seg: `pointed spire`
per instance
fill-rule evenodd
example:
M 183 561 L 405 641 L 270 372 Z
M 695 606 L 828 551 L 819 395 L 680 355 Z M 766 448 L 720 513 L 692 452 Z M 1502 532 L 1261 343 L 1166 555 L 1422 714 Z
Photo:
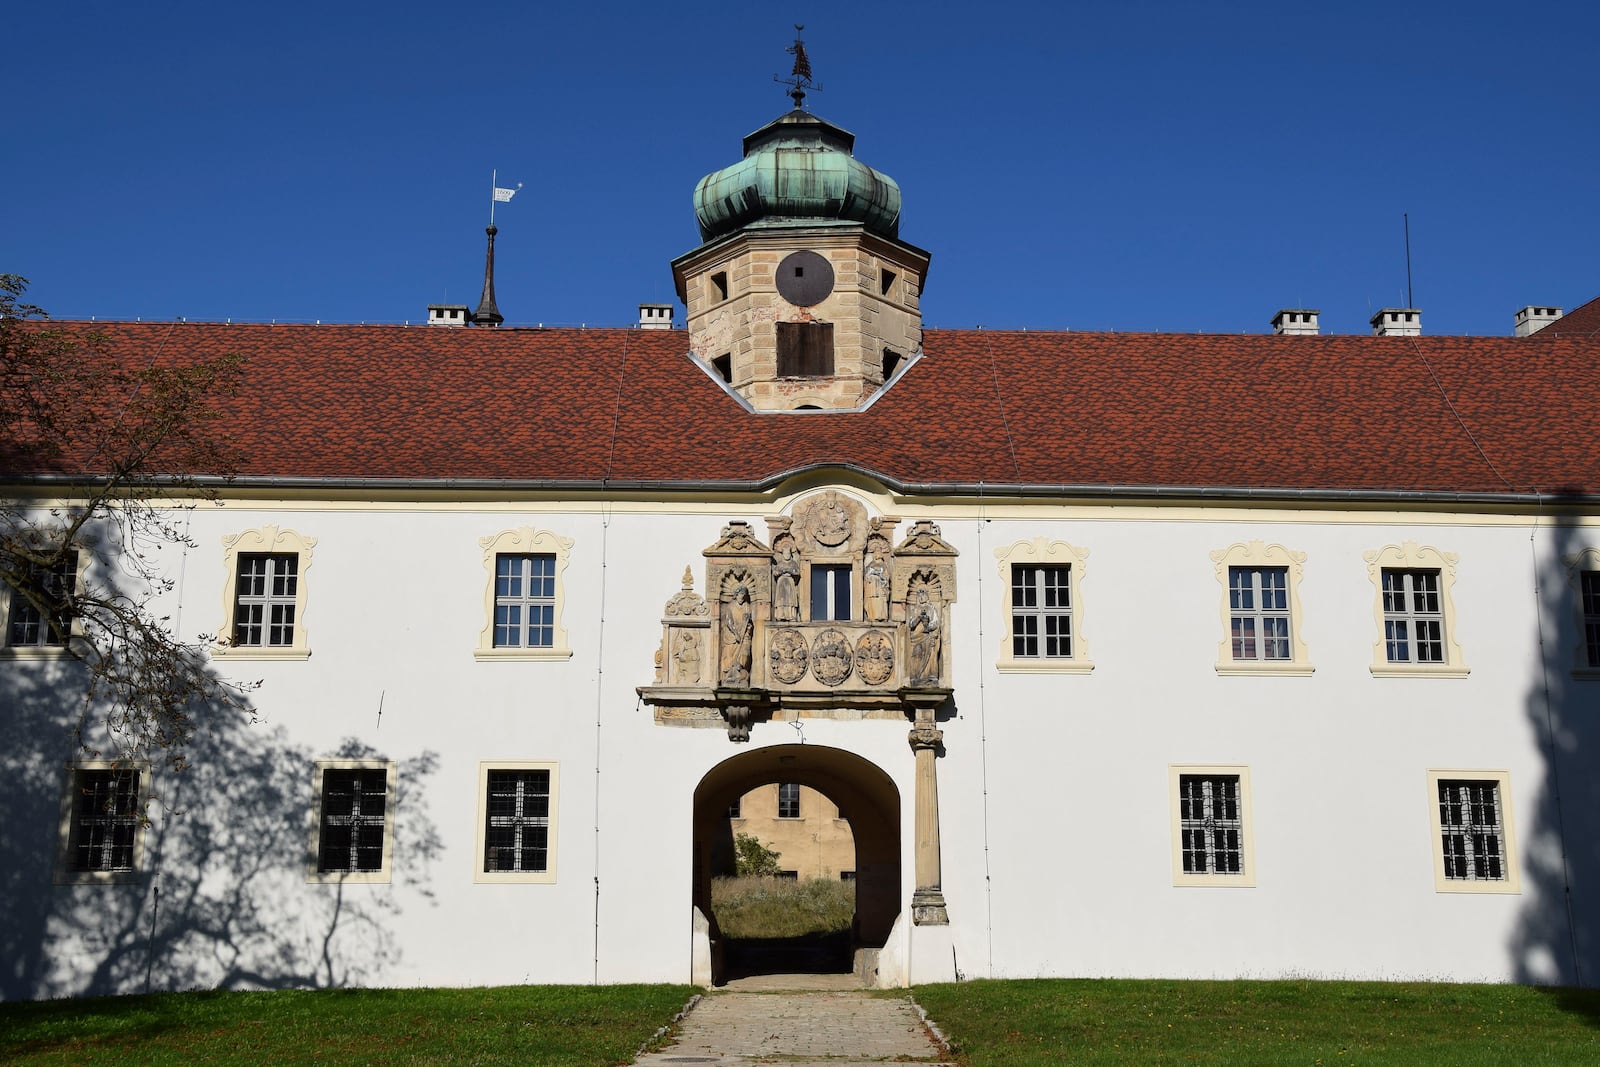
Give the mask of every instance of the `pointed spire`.
M 498 228 L 491 223 L 486 229 L 487 239 L 486 263 L 482 295 L 478 306 L 472 317 L 473 325 L 499 326 L 504 320 L 496 304 L 494 285 L 494 243 Z

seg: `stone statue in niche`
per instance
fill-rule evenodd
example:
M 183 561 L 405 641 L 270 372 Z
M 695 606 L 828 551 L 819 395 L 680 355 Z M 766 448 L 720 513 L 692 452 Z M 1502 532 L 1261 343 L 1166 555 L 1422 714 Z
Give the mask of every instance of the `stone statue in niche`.
M 692 630 L 681 630 L 678 635 L 673 655 L 678 685 L 699 685 L 701 678 L 701 653 L 699 635 Z
M 867 560 L 864 572 L 864 605 L 865 617 L 868 621 L 879 622 L 887 621 L 889 616 L 890 590 L 890 576 L 885 558 L 881 553 L 873 552 Z
M 907 621 L 908 631 L 910 685 L 937 685 L 940 678 L 941 623 L 939 609 L 930 597 L 926 586 L 921 586 L 916 590 Z
M 722 684 L 733 686 L 746 686 L 750 679 L 753 627 L 753 613 L 749 586 L 740 583 L 735 589 L 730 599 L 722 608 L 722 641 L 720 662 Z
M 799 622 L 799 592 L 800 566 L 794 538 L 785 533 L 775 540 L 773 572 L 774 587 L 773 594 L 773 620 L 781 622 Z

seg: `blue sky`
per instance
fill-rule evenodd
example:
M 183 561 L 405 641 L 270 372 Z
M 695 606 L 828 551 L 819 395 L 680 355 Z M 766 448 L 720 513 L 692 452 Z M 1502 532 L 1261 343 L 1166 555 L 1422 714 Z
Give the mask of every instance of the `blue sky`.
M 639 302 L 672 299 L 669 260 L 699 243 L 690 198 L 697 178 L 738 158 L 740 138 L 789 107 L 772 74 L 787 72 L 794 21 L 802 22 L 818 82 L 810 109 L 857 134 L 857 157 L 896 178 L 905 194 L 901 236 L 933 253 L 923 313 L 933 327 L 1262 332 L 1278 307 L 1320 307 L 1324 332 L 1365 332 L 1371 311 L 1406 299 L 1402 214 L 1410 215 L 1413 289 L 1428 333 L 1505 334 L 1524 303 L 1574 307 L 1600 294 L 1599 6 L 1591 2 L 1252 2 L 641 4 L 98 3 L 23 4 L 6 16 L 11 133 L 0 147 L 0 270 L 30 277 L 30 297 L 58 317 L 417 322 L 429 302 L 477 303 L 491 170 L 524 191 L 498 211 L 498 302 L 510 323 L 629 324 Z

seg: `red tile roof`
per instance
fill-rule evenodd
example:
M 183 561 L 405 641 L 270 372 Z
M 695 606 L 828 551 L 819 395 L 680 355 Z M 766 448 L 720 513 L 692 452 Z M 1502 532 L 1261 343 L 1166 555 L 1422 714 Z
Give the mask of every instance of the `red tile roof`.
M 1600 339 L 1600 297 L 1597 297 L 1532 334 L 1544 340 L 1559 337 L 1581 337 L 1593 340 Z
M 749 414 L 689 359 L 683 331 L 202 324 L 53 324 L 72 333 L 102 332 L 115 355 L 136 364 L 238 353 L 247 359 L 245 387 L 221 403 L 243 455 L 242 478 L 651 483 L 696 482 L 748 486 L 816 465 L 851 466 L 908 486 L 1138 487 L 1218 490 L 1465 494 L 1527 492 L 1600 494 L 1600 408 L 1594 401 L 1600 338 L 1550 337 L 1538 344 L 1512 338 L 1130 334 L 929 330 L 921 359 L 864 413 Z

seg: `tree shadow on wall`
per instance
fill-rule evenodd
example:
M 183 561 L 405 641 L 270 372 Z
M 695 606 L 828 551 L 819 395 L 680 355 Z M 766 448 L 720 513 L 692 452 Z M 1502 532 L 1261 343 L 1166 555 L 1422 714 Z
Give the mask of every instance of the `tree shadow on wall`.
M 1573 669 L 1581 662 L 1583 637 L 1578 601 L 1580 582 L 1572 561 L 1594 541 L 1586 542 L 1577 528 L 1560 526 L 1549 529 L 1548 539 L 1536 533 L 1536 577 L 1540 600 L 1539 654 L 1544 669 L 1527 694 L 1524 713 L 1545 760 L 1543 780 L 1535 783 L 1512 783 L 1514 793 L 1535 798 L 1532 812 L 1513 812 L 1523 837 L 1517 844 L 1524 861 L 1521 909 L 1510 945 L 1517 981 L 1542 986 L 1564 1009 L 1585 1015 L 1591 1025 L 1600 1026 L 1600 996 L 1592 991 L 1600 981 L 1600 945 L 1597 941 L 1596 908 L 1600 906 L 1600 775 L 1595 768 L 1600 755 L 1600 681 L 1580 678 Z
M 55 884 L 68 765 L 82 756 L 71 735 L 82 701 L 82 684 L 71 662 L 18 663 L 0 675 L 0 887 L 0 998 L 15 999 L 194 989 L 331 988 L 380 982 L 402 956 L 394 919 L 407 908 L 432 904 L 431 866 L 441 849 L 440 835 L 425 805 L 426 785 L 439 761 L 431 750 L 397 762 L 398 780 L 388 811 L 394 830 L 391 884 L 312 883 L 307 877 L 313 853 L 313 767 L 316 758 L 379 758 L 379 753 L 352 738 L 334 753 L 315 753 L 231 708 L 200 708 L 189 753 L 190 768 L 178 774 L 159 766 L 140 783 L 149 812 L 138 875 L 126 884 Z

